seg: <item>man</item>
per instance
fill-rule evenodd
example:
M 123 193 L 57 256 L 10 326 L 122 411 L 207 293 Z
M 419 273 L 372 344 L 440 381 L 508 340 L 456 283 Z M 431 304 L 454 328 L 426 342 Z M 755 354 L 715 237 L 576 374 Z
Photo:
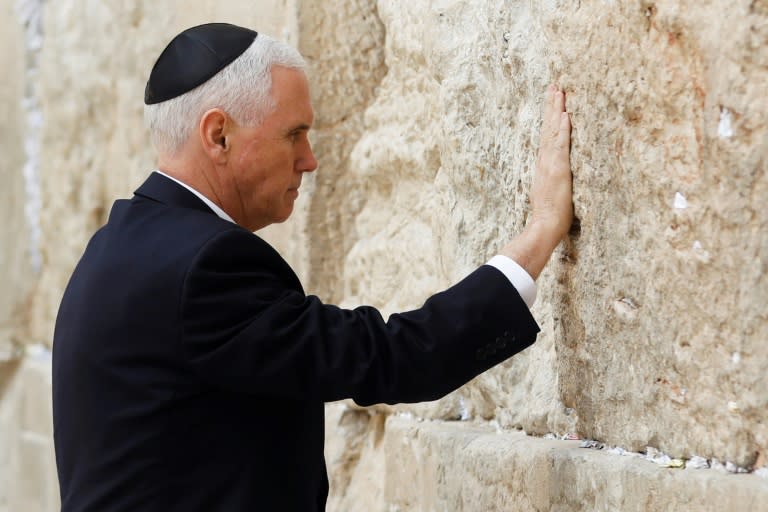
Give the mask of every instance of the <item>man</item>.
M 375 309 L 340 310 L 306 294 L 287 263 L 252 231 L 289 218 L 304 175 L 317 167 L 307 136 L 314 120 L 303 60 L 293 48 L 247 29 L 225 24 L 209 24 L 185 30 L 162 52 L 149 77 L 145 97 L 147 123 L 159 154 L 158 168 L 129 200 L 116 200 L 107 223 L 93 236 L 66 289 L 57 319 L 53 358 L 55 444 L 63 511 L 323 511 L 328 490 L 323 454 L 323 402 L 351 398 L 361 404 L 426 401 L 439 398 L 534 342 L 538 327 L 528 311 L 535 294 L 534 280 L 571 224 L 570 126 L 562 93 L 551 87 L 547 94 L 541 151 L 532 192 L 532 216 L 527 228 L 494 259 L 451 288 L 428 299 L 422 308 L 383 320 Z

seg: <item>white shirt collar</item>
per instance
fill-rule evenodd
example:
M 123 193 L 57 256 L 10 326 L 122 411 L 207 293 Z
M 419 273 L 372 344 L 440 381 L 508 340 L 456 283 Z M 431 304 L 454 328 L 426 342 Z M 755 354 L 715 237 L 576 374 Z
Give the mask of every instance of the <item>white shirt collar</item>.
M 236 222 L 223 210 L 217 205 L 198 191 L 185 183 L 157 169 L 153 172 L 155 172 L 177 183 L 194 194 L 210 208 L 215 214 L 221 218 L 236 224 Z

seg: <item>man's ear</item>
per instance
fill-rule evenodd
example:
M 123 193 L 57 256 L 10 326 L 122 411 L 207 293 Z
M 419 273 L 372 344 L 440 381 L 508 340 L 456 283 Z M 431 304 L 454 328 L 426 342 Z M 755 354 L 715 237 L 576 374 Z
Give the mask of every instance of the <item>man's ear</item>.
M 217 163 L 225 163 L 230 147 L 227 138 L 233 126 L 231 119 L 224 111 L 218 108 L 214 108 L 205 112 L 202 117 L 199 124 L 199 135 L 202 147 L 211 160 Z

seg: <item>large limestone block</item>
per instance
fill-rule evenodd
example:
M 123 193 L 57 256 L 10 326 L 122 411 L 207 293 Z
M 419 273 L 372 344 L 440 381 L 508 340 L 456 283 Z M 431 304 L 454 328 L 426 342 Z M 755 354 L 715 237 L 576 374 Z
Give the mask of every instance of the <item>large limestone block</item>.
M 25 33 L 13 1 L 5 0 L 0 3 L 0 41 L 4 50 L 0 54 L 0 65 L 4 72 L 0 84 L 0 142 L 0 179 L 2 183 L 0 190 L 0 281 L 3 285 L 0 294 L 0 362 L 14 356 L 14 346 L 23 340 L 20 330 L 24 323 L 28 307 L 27 300 L 34 278 L 31 262 L 32 244 L 30 220 L 34 221 L 31 215 L 27 216 L 25 212 L 28 197 L 23 173 L 27 155 L 25 150 L 28 146 L 28 130 L 32 130 L 23 101 L 28 97 L 28 87 L 27 70 L 34 65 L 29 58 Z
M 88 239 L 105 220 L 112 202 L 119 197 L 129 197 L 153 167 L 155 154 L 143 125 L 143 93 L 146 79 L 157 56 L 174 35 L 185 28 L 200 23 L 220 21 L 250 26 L 279 38 L 295 40 L 296 14 L 294 1 L 266 0 L 257 3 L 243 2 L 220 3 L 204 0 L 162 2 L 95 2 L 83 0 L 64 0 L 45 4 L 41 77 L 44 124 L 43 130 L 42 179 L 45 207 L 42 220 L 44 264 L 38 292 L 35 296 L 32 325 L 34 338 L 50 344 L 53 322 L 64 287 Z
M 386 34 L 385 75 L 365 113 L 364 133 L 351 152 L 349 170 L 361 188 L 357 212 L 342 203 L 335 208 L 354 214 L 353 243 L 343 262 L 345 303 L 372 303 L 389 312 L 419 306 L 429 294 L 457 281 L 521 229 L 529 212 L 527 196 L 535 160 L 543 89 L 553 80 L 565 87 L 572 116 L 575 211 L 582 228 L 558 250 L 540 281 L 540 299 L 533 311 L 544 329 L 536 346 L 449 397 L 450 404 L 409 410 L 435 417 L 445 414 L 497 419 L 503 427 L 521 427 L 536 433 L 574 431 L 635 450 L 654 445 L 675 456 L 711 455 L 749 466 L 768 449 L 768 358 L 766 317 L 768 244 L 768 218 L 762 205 L 768 193 L 767 156 L 768 104 L 761 84 L 768 83 L 768 15 L 764 2 L 546 2 L 494 1 L 480 4 L 460 1 L 392 0 L 376 4 Z
M 337 303 L 345 299 L 344 286 L 348 282 L 344 260 L 356 241 L 356 216 L 367 199 L 366 189 L 357 176 L 349 155 L 364 132 L 363 114 L 374 98 L 386 70 L 384 63 L 384 28 L 379 18 L 376 3 L 368 0 L 325 0 L 302 3 L 298 15 L 299 48 L 309 64 L 308 76 L 312 85 L 312 96 L 315 109 L 315 124 L 312 137 L 319 168 L 309 180 L 312 194 L 305 212 L 306 237 L 304 246 L 295 247 L 301 252 L 294 257 L 289 253 L 289 261 L 302 261 L 307 292 L 319 295 L 326 302 Z
M 385 476 L 384 430 L 386 415 L 366 410 L 351 408 L 343 404 L 333 404 L 326 407 L 325 430 L 325 457 L 329 478 L 330 490 L 326 509 L 330 511 L 376 510 L 382 506 Z
M 383 449 L 386 454 L 386 470 L 384 482 L 384 503 L 373 509 L 390 512 L 429 511 L 572 511 L 723 511 L 750 510 L 756 512 L 768 511 L 768 480 L 752 475 L 731 475 L 712 470 L 687 470 L 664 468 L 643 459 L 578 448 L 578 442 L 532 439 L 520 433 L 497 434 L 491 429 L 457 423 L 416 421 L 392 416 L 386 423 Z
M 618 2 L 609 7 L 585 6 L 572 12 L 542 13 L 542 28 L 549 38 L 562 41 L 551 62 L 560 80 L 570 90 L 575 129 L 574 152 L 577 214 L 581 217 L 582 235 L 571 251 L 571 260 L 558 276 L 558 291 L 553 297 L 560 397 L 566 405 L 577 410 L 579 432 L 636 450 L 649 443 L 677 455 L 706 454 L 731 459 L 749 467 L 768 448 L 768 359 L 766 310 L 768 249 L 768 215 L 762 205 L 768 191 L 768 102 L 760 84 L 768 83 L 768 13 L 765 2 L 712 2 L 664 1 L 651 4 Z
M 39 347 L 32 347 L 20 361 L 0 365 L 0 512 L 52 512 L 59 509 L 59 492 L 54 455 L 53 438 L 50 353 Z
M 495 253 L 501 243 L 523 227 L 526 210 L 526 192 L 534 159 L 536 127 L 539 117 L 539 92 L 549 80 L 541 36 L 524 34 L 534 17 L 527 3 L 509 3 L 506 10 L 460 2 L 394 2 L 381 2 L 378 10 L 387 32 L 385 57 L 388 71 L 370 108 L 366 112 L 366 133 L 351 153 L 352 166 L 363 184 L 366 202 L 355 223 L 358 240 L 346 258 L 345 293 L 348 301 L 370 302 L 390 312 L 419 306 L 428 295 L 455 282 Z M 500 416 L 506 425 L 525 424 L 528 429 L 552 430 L 573 424 L 558 398 L 553 340 L 545 334 L 538 345 L 505 367 L 433 406 L 408 407 L 418 415 L 431 417 Z M 519 75 L 513 74 L 506 46 L 515 27 L 525 41 L 519 48 L 527 66 Z M 550 311 L 545 297 L 541 302 L 545 316 Z

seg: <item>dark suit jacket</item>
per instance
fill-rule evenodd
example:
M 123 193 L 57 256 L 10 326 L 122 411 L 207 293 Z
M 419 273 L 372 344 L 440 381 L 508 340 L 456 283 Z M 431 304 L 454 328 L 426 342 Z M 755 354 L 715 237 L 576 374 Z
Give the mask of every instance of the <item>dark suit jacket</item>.
M 498 270 L 485 265 L 453 287 L 428 299 L 420 309 L 392 316 L 387 323 L 373 307 L 343 310 L 305 295 L 295 273 L 271 246 L 249 231 L 217 217 L 195 195 L 159 174 L 152 174 L 131 199 L 115 202 L 107 224 L 93 236 L 66 289 L 57 319 L 53 350 L 53 404 L 56 457 L 64 512 L 109 511 L 323 511 L 328 489 L 324 460 L 324 402 L 351 397 L 360 404 L 428 401 L 437 399 L 531 344 L 539 329 L 519 295 Z

